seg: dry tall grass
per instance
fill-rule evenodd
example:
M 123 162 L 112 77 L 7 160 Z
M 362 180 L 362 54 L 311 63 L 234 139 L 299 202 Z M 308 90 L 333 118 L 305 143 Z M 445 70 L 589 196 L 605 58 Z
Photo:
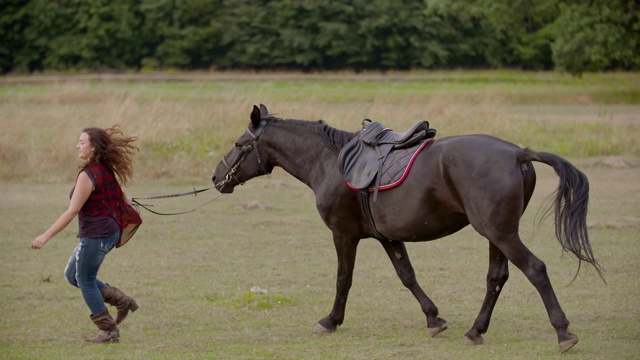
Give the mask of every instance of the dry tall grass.
M 236 81 L 168 83 L 127 83 L 63 82 L 45 85 L 8 86 L 0 89 L 0 111 L 3 131 L 0 135 L 0 179 L 25 179 L 49 182 L 74 179 L 78 162 L 74 148 L 81 129 L 87 126 L 105 127 L 120 123 L 127 134 L 140 136 L 136 179 L 154 178 L 197 179 L 208 178 L 216 164 L 246 126 L 252 104 L 263 103 L 283 118 L 323 119 L 336 128 L 357 131 L 360 120 L 366 117 L 378 120 L 397 130 L 403 130 L 419 119 L 426 119 L 437 129 L 439 137 L 472 133 L 488 133 L 521 145 L 572 157 L 622 155 L 639 156 L 640 113 L 638 105 L 627 106 L 600 104 L 582 90 L 543 86 L 532 84 L 531 88 L 515 85 L 435 85 L 431 82 L 404 82 L 328 81 L 315 79 L 294 81 Z

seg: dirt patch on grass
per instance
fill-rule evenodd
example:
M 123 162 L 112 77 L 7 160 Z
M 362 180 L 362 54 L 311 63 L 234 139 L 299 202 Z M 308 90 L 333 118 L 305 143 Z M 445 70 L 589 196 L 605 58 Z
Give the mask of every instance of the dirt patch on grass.
M 235 208 L 239 210 L 268 210 L 272 209 L 271 207 L 262 202 L 258 200 L 252 200 L 254 201 L 245 202 L 247 203 L 237 205 Z
M 612 157 L 608 157 L 601 160 L 599 164 L 603 166 L 615 168 L 627 168 L 634 167 L 634 165 L 631 160 L 625 158 L 623 157 L 616 156 Z
M 277 180 L 272 180 L 268 182 L 264 187 L 268 189 L 282 189 L 286 187 L 286 186 L 283 181 Z

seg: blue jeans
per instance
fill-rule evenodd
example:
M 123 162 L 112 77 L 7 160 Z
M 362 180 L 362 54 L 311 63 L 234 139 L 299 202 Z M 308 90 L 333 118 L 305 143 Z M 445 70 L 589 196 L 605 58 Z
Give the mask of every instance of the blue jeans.
M 117 243 L 119 239 L 119 231 L 112 236 L 100 238 L 80 238 L 79 243 L 74 250 L 65 269 L 65 277 L 70 284 L 80 289 L 86 303 L 94 316 L 99 314 L 107 309 L 105 305 L 101 291 L 105 284 L 101 281 L 97 279 L 97 273 L 106 255 Z

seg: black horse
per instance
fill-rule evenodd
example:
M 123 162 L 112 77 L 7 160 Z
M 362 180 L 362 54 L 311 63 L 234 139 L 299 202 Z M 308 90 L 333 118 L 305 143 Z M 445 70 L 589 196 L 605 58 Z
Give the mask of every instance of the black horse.
M 311 188 L 315 192 L 317 209 L 325 224 L 332 232 L 338 259 L 337 290 L 332 311 L 317 324 L 316 331 L 332 332 L 343 323 L 347 299 L 351 284 L 358 242 L 364 238 L 376 238 L 386 251 L 401 281 L 415 296 L 427 318 L 428 333 L 432 337 L 447 329 L 447 322 L 438 316 L 438 309 L 417 283 L 404 243 L 434 240 L 456 232 L 470 224 L 476 231 L 489 240 L 489 268 L 487 276 L 487 291 L 478 316 L 464 338 L 465 343 L 482 344 L 495 305 L 508 276 L 509 261 L 522 271 L 540 294 L 558 338 L 560 349 L 563 353 L 578 343 L 578 337 L 568 331 L 569 323 L 557 299 L 547 274 L 545 264 L 530 252 L 519 237 L 519 221 L 534 191 L 536 176 L 532 161 L 542 162 L 553 167 L 560 179 L 554 204 L 556 235 L 564 250 L 593 265 L 601 276 L 601 270 L 593 255 L 587 234 L 586 221 L 589 188 L 586 176 L 567 161 L 553 154 L 532 151 L 488 135 L 455 136 L 435 139 L 415 159 L 410 175 L 397 189 L 380 192 L 367 210 L 360 199 L 360 195 L 346 186 L 338 167 L 338 155 L 341 148 L 359 134 L 331 128 L 323 121 L 285 120 L 269 115 L 265 106 L 253 107 L 249 127 L 218 165 L 211 180 L 221 193 L 232 193 L 235 186 L 255 177 L 270 173 L 275 166 L 279 166 Z

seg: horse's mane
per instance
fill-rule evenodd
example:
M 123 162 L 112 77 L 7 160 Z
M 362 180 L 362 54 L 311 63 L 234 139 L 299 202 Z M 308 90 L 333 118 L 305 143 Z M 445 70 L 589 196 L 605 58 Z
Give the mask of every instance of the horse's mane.
M 331 127 L 323 120 L 318 120 L 312 121 L 308 120 L 288 119 L 283 119 L 270 114 L 269 118 L 273 121 L 284 121 L 288 124 L 303 126 L 315 126 L 317 134 L 328 147 L 334 152 L 338 154 L 344 145 L 345 145 L 356 136 L 357 132 L 355 133 L 349 132 Z
M 337 154 L 338 154 L 343 147 L 356 136 L 357 133 L 348 132 L 343 130 L 336 129 L 328 125 L 323 121 L 316 125 L 316 132 L 330 149 Z

